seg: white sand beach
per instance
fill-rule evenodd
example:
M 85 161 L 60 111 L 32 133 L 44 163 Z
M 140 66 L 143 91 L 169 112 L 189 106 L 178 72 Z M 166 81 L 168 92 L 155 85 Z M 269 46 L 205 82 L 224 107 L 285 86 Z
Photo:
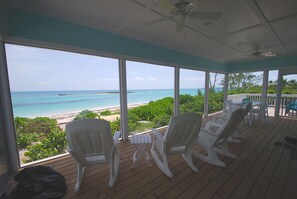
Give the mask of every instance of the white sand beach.
M 68 113 L 49 116 L 51 118 L 56 119 L 60 127 L 63 129 L 65 128 L 66 123 L 71 122 L 79 112 L 72 112 Z M 119 113 L 120 111 L 120 107 L 118 106 L 114 106 L 116 107 L 97 108 L 93 109 L 88 109 L 100 115 L 100 113 L 106 110 L 108 110 L 112 112 L 113 113 Z M 120 117 L 120 114 L 111 114 L 113 115 L 105 116 L 100 116 L 101 118 L 106 120 L 109 121 L 113 121 Z M 132 104 L 128 105 L 128 109 L 134 108 L 140 106 L 148 104 L 146 103 L 140 103 L 136 104 Z

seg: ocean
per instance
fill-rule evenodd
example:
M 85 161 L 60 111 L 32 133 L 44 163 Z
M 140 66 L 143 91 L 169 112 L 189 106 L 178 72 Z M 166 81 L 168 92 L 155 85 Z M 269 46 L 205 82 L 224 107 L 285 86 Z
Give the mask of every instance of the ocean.
M 39 116 L 50 116 L 68 113 L 81 111 L 87 109 L 94 109 L 115 107 L 119 106 L 120 102 L 119 91 L 111 90 L 99 90 L 95 91 L 94 90 L 90 91 L 43 91 L 11 92 L 14 117 L 26 117 L 33 118 Z M 159 90 L 129 90 L 127 95 L 128 97 L 128 105 L 132 104 L 145 103 L 156 100 L 161 99 L 165 97 L 174 97 L 174 89 L 161 89 Z M 198 89 L 181 89 L 179 94 L 184 94 L 197 95 Z M 204 89 L 199 89 L 203 95 L 204 93 Z

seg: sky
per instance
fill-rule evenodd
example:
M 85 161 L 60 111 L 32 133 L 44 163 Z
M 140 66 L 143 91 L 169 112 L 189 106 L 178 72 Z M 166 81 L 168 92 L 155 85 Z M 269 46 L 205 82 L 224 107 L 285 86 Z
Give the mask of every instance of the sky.
M 11 91 L 45 91 L 68 90 L 119 90 L 119 81 L 118 60 L 116 59 L 68 52 L 55 50 L 32 47 L 8 44 L 5 44 Z M 127 86 L 128 90 L 139 89 L 174 89 L 174 68 L 132 61 L 127 61 Z M 205 72 L 186 69 L 180 69 L 180 88 L 204 88 L 205 82 Z M 269 80 L 277 80 L 277 70 L 269 74 Z M 220 74 L 216 77 L 220 80 L 216 82 L 216 87 L 220 87 L 220 81 L 224 78 L 224 74 Z M 210 73 L 211 79 L 213 82 L 214 73 Z M 296 75 L 290 78 L 296 78 Z

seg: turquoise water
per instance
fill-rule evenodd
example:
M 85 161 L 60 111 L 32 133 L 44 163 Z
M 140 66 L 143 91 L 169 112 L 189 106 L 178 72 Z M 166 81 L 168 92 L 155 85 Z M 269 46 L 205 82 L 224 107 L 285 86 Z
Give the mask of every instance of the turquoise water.
M 23 92 L 12 92 L 12 101 L 13 107 L 14 117 L 27 117 L 48 116 L 80 111 L 87 109 L 91 109 L 112 107 L 119 106 L 120 102 L 119 93 L 113 90 L 107 90 L 103 91 L 101 90 L 99 91 L 45 91 Z M 128 90 L 128 104 L 146 103 L 154 100 L 161 99 L 168 96 L 173 97 L 174 95 L 174 89 L 164 89 L 160 90 Z M 179 93 L 184 94 L 197 95 L 197 89 L 181 89 Z M 203 95 L 204 93 L 204 89 L 200 89 Z

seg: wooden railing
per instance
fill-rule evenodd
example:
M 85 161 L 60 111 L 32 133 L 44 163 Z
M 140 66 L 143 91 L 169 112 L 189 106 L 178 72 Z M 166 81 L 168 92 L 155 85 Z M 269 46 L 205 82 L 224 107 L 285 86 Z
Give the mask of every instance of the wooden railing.
M 281 98 L 280 107 L 280 113 L 279 111 L 280 116 L 289 116 L 287 113 L 287 115 L 285 114 L 286 106 L 290 103 L 296 101 L 297 101 L 297 94 L 282 94 Z M 262 101 L 262 95 L 260 94 L 238 94 L 236 95 L 228 95 L 228 99 L 230 99 L 234 101 L 235 102 L 241 102 L 243 98 L 248 98 L 252 101 Z M 269 105 L 269 107 L 276 107 L 276 94 L 268 94 L 267 97 L 266 101 Z

